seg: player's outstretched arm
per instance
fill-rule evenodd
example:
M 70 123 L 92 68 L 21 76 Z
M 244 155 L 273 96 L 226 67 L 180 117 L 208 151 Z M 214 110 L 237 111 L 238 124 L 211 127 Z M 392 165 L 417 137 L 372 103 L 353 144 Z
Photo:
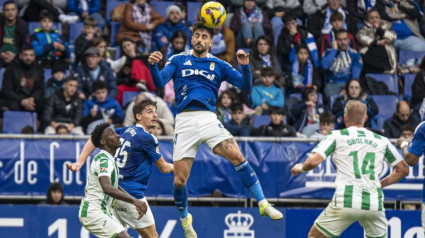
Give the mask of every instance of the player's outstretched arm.
M 139 219 L 144 215 L 145 215 L 147 210 L 147 206 L 145 202 L 139 200 L 133 197 L 127 193 L 111 185 L 111 178 L 108 176 L 100 176 L 99 179 L 100 184 L 104 193 L 116 199 L 118 199 L 135 205 L 139 215 L 138 219 Z
M 294 176 L 296 176 L 301 173 L 311 170 L 315 168 L 321 163 L 324 161 L 324 160 L 320 154 L 318 153 L 314 153 L 308 157 L 304 164 L 299 163 L 299 164 L 294 165 L 294 166 L 291 170 L 291 174 Z
M 77 162 L 75 162 L 71 164 L 66 163 L 67 168 L 72 171 L 75 172 L 79 171 L 86 161 L 87 159 L 96 148 L 93 144 L 91 140 L 89 138 L 79 156 Z
M 157 51 L 150 53 L 148 60 L 149 68 L 155 87 L 159 88 L 163 88 L 169 81 L 173 76 L 175 72 L 176 68 L 174 64 L 171 61 L 171 57 L 170 59 L 165 65 L 165 66 L 160 72 L 157 65 L 163 57 L 162 53 L 158 51 Z
M 411 142 L 410 140 L 404 137 L 400 137 L 397 141 L 396 143 L 397 147 L 402 149 L 402 151 L 404 158 L 406 162 L 409 166 L 415 166 L 417 163 L 420 157 L 408 151 L 408 147 Z
M 250 91 L 252 87 L 252 75 L 251 70 L 249 64 L 249 52 L 248 54 L 246 53 L 242 50 L 238 50 L 237 55 L 238 62 L 241 66 L 242 70 L 242 74 L 240 73 L 235 69 L 231 66 L 229 65 L 225 66 L 228 67 L 224 69 L 226 81 L 237 87 L 242 90 L 246 91 Z
M 395 183 L 402 179 L 404 177 L 409 173 L 409 171 L 408 167 L 404 161 L 400 161 L 394 168 L 393 172 L 381 181 L 381 187 L 383 188 L 390 185 Z
M 174 172 L 174 169 L 173 164 L 167 163 L 162 156 L 161 158 L 154 162 L 154 163 L 160 172 L 165 174 L 169 173 Z

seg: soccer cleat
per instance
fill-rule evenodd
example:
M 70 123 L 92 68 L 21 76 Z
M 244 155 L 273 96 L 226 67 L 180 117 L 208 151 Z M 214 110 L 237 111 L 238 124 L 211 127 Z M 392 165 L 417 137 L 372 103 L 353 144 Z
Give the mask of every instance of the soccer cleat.
M 260 213 L 263 216 L 268 216 L 273 220 L 279 220 L 283 218 L 283 214 L 272 206 L 272 205 L 267 203 L 265 204 L 264 204 L 259 207 Z
M 189 213 L 187 217 L 182 219 L 182 218 L 180 219 L 182 223 L 183 228 L 184 230 L 185 238 L 197 238 L 197 235 L 192 225 L 193 219 L 191 214 Z

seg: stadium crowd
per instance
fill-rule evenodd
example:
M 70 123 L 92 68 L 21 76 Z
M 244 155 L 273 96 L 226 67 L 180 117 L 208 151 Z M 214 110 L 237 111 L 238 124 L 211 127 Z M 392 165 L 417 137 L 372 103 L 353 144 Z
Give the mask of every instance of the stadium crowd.
M 328 134 L 330 130 L 343 128 L 343 109 L 348 100 L 358 100 L 366 104 L 368 119 L 365 126 L 391 138 L 399 138 L 404 129 L 412 131 L 423 118 L 425 111 L 425 59 L 411 59 L 401 63 L 399 55 L 403 52 L 416 52 L 415 55 L 425 55 L 425 0 L 360 0 L 352 1 L 330 0 L 232 0 L 220 2 L 226 7 L 227 17 L 224 25 L 215 29 L 214 43 L 209 52 L 240 70 L 234 53 L 240 48 L 250 53 L 250 65 L 254 87 L 249 93 L 224 82 L 221 86 L 217 103 L 217 117 L 234 136 L 308 137 L 320 138 Z M 161 90 L 156 89 L 149 71 L 147 59 L 150 52 L 159 51 L 165 56 L 159 66 L 163 67 L 171 56 L 190 49 L 192 20 L 188 17 L 187 1 L 164 2 L 166 9 L 155 9 L 159 1 L 138 0 L 124 1 L 89 0 L 19 0 L 3 2 L 0 18 L 0 71 L 2 80 L 0 97 L 1 115 L 6 111 L 25 111 L 37 113 L 39 133 L 89 135 L 96 125 L 107 121 L 118 127 L 134 124 L 131 111 L 135 103 L 147 98 L 157 101 L 159 124 L 152 133 L 158 135 L 173 135 L 175 97 L 172 80 Z M 376 95 L 387 95 L 396 101 L 391 104 L 386 100 L 376 101 Z M 407 82 L 408 75 L 416 74 L 412 84 Z M 382 112 L 390 110 L 390 116 Z M 115 8 L 108 8 L 114 2 Z

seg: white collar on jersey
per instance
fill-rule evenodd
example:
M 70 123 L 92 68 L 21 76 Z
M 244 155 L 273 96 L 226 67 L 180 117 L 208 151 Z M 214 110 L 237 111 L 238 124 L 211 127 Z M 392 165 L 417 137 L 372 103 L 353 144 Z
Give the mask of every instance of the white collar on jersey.
M 140 127 L 141 128 L 146 132 L 147 132 L 145 128 L 140 124 L 138 123 L 136 123 L 136 127 Z

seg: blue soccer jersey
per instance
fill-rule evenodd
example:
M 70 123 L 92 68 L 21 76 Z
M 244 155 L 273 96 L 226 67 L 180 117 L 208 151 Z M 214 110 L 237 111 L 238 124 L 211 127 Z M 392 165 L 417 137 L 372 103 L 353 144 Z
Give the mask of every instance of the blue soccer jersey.
M 123 189 L 136 198 L 139 199 L 143 198 L 148 185 L 148 181 L 151 174 L 152 164 L 154 162 L 161 158 L 161 155 L 159 151 L 158 142 L 155 136 L 145 131 L 141 125 L 137 124 L 132 126 L 116 129 L 115 131 L 120 135 L 121 145 L 115 157 L 117 164 L 120 169 L 120 173 L 119 184 Z
M 416 127 L 413 139 L 412 139 L 411 143 L 408 148 L 408 152 L 415 155 L 419 157 L 425 152 L 425 122 L 422 122 Z M 425 203 L 425 190 L 424 188 L 423 191 L 423 203 Z M 425 188 L 425 179 L 423 182 L 423 187 Z
M 208 53 L 206 58 L 198 58 L 193 55 L 190 49 L 179 54 L 172 56 L 167 62 L 160 72 L 156 64 L 149 66 L 154 83 L 157 88 L 162 88 L 167 84 L 170 79 L 174 79 L 174 86 L 177 114 L 186 109 L 199 110 L 208 110 L 215 112 L 215 107 L 218 94 L 218 90 L 222 82 L 226 81 L 243 90 L 250 90 L 252 85 L 252 77 L 249 65 L 242 65 L 243 75 L 226 62 Z

